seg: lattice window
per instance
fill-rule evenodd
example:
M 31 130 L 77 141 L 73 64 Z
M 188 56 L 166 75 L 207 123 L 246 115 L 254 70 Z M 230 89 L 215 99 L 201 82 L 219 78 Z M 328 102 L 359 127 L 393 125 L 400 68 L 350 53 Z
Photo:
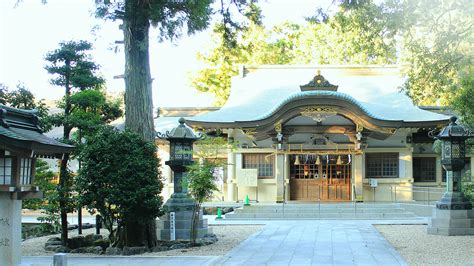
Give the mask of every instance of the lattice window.
M 242 168 L 245 169 L 258 169 L 258 177 L 261 178 L 273 178 L 274 176 L 274 157 L 273 155 L 265 154 L 243 154 L 243 163 Z
M 414 158 L 413 159 L 413 169 L 414 181 L 417 182 L 435 182 L 436 180 L 436 158 L 434 157 L 416 157 Z
M 0 185 L 11 185 L 12 179 L 12 159 L 7 157 L 3 157 L 1 158 L 0 159 Z
M 31 184 L 31 177 L 32 167 L 31 169 L 32 163 L 32 159 L 25 158 L 21 158 L 20 165 L 20 180 L 22 185 L 27 185 Z
M 366 178 L 399 178 L 399 153 L 366 153 Z

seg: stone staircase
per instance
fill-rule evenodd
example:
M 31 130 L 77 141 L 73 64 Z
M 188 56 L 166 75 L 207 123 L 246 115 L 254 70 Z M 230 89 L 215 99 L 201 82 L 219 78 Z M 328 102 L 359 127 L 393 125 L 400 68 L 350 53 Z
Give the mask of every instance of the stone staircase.
M 245 206 L 238 208 L 232 213 L 228 213 L 224 216 L 226 220 L 270 219 L 416 219 L 420 218 L 413 213 L 407 211 L 398 204 L 394 203 L 320 203 L 288 203 L 286 204 L 254 204 L 250 206 Z

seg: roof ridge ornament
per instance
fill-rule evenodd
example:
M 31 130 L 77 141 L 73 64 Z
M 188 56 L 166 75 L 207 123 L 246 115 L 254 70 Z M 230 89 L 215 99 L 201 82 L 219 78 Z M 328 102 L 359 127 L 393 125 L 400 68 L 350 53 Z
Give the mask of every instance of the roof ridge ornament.
M 321 71 L 317 69 L 317 75 L 308 83 L 304 85 L 300 85 L 301 92 L 302 91 L 311 91 L 322 90 L 333 91 L 337 91 L 338 87 L 338 85 L 336 85 L 332 84 L 321 75 Z

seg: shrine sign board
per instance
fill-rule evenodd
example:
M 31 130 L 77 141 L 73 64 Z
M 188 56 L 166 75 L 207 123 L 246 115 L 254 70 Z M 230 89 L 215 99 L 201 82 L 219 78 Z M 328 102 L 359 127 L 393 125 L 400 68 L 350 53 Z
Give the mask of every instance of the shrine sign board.
M 253 187 L 257 187 L 258 183 L 258 170 L 256 169 L 239 169 L 237 173 L 237 185 L 240 186 Z

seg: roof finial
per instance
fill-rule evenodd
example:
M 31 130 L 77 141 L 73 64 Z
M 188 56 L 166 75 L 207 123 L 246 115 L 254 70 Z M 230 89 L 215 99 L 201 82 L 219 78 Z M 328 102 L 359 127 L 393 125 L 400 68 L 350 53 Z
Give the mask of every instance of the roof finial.
M 326 90 L 329 91 L 337 91 L 338 86 L 330 83 L 321 75 L 321 70 L 317 69 L 317 74 L 308 84 L 302 85 L 300 87 L 302 92 L 303 91 Z

